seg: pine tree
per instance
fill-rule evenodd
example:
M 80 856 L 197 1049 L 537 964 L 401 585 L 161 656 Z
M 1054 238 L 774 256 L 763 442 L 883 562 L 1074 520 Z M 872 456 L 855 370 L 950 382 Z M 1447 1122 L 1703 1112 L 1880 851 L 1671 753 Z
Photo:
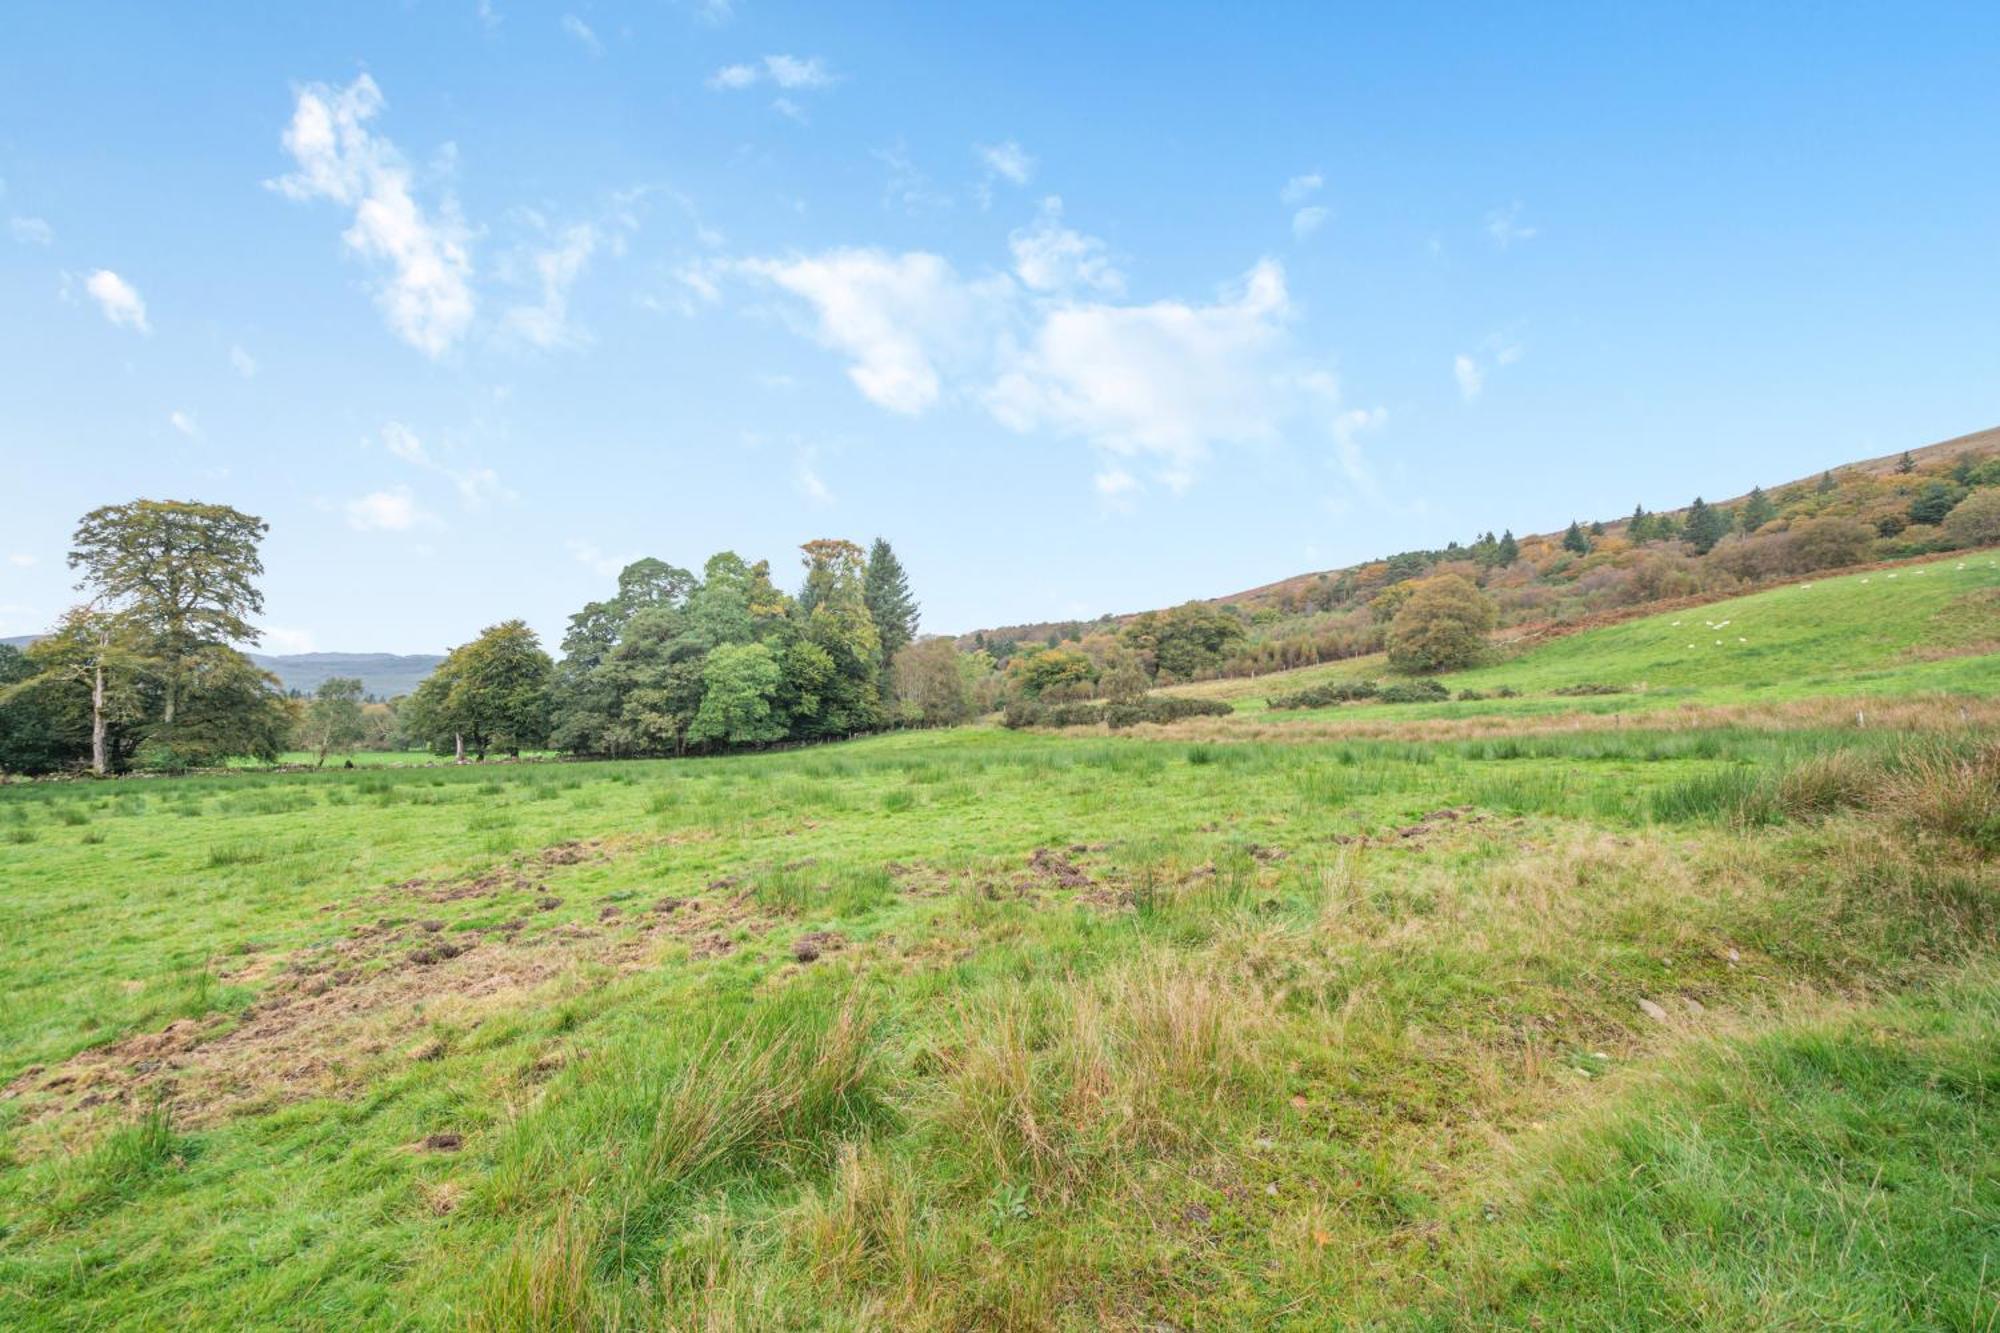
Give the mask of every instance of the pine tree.
M 1605 527 L 1602 521 L 1593 521 L 1587 531 L 1589 536 L 1596 538 L 1600 538 L 1606 535 Z
M 1652 539 L 1655 526 L 1650 515 L 1644 510 L 1642 505 L 1635 504 L 1635 508 L 1629 520 L 1626 536 L 1628 541 L 1636 545 Z
M 905 571 L 887 541 L 878 537 L 872 545 L 864 577 L 863 597 L 880 638 L 882 663 L 886 666 L 893 658 L 896 651 L 913 640 L 918 629 L 918 605 L 911 595 Z
M 1579 555 L 1589 554 L 1591 544 L 1577 522 L 1572 521 L 1565 533 L 1562 542 L 1563 548 Z
M 1916 471 L 1916 464 L 1911 454 L 1906 450 L 1901 456 L 1895 468 L 1896 472 L 1901 475 L 1906 475 Z
M 1722 513 L 1706 504 L 1700 497 L 1696 497 L 1689 507 L 1682 534 L 1698 554 L 1707 554 L 1727 531 L 1727 521 Z
M 1502 567 L 1510 566 L 1519 558 L 1519 545 L 1510 529 L 1504 532 L 1496 549 L 1496 561 Z
M 1746 533 L 1753 533 L 1776 516 L 1776 507 L 1759 485 L 1753 489 L 1746 500 L 1741 518 L 1741 528 Z
M 1816 486 L 1816 492 L 1822 495 L 1836 490 L 1836 484 L 1829 471 L 1824 471 Z

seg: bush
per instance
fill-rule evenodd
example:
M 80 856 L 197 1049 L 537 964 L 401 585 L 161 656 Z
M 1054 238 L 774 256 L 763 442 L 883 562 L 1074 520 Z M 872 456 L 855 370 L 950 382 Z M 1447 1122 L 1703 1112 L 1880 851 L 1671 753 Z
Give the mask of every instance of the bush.
M 1415 680 L 1394 683 L 1379 690 L 1376 697 L 1381 703 L 1424 703 L 1447 701 L 1450 697 L 1450 691 L 1442 684 L 1434 680 Z
M 1492 602 L 1470 581 L 1457 575 L 1444 575 L 1422 581 L 1394 617 L 1385 640 L 1389 662 L 1398 671 L 1427 673 L 1466 667 L 1476 661 L 1485 647 L 1486 635 L 1495 623 L 1496 611 Z
M 1560 696 L 1583 697 L 1620 694 L 1627 692 L 1628 687 L 1598 682 L 1581 682 L 1553 689 L 1550 694 Z
M 1947 515 L 1942 526 L 1944 534 L 1953 546 L 1962 548 L 2000 544 L 2000 489 L 1979 490 L 1961 502 Z
M 1003 726 L 1015 729 L 1038 726 L 1058 728 L 1095 725 L 1101 722 L 1116 730 L 1142 723 L 1165 723 L 1196 716 L 1226 716 L 1234 711 L 1231 705 L 1219 700 L 1162 696 L 1150 696 L 1141 699 L 1107 704 L 1088 702 L 1047 705 L 1020 699 L 1009 702 L 1003 714 Z
M 1271 697 L 1267 706 L 1274 709 L 1296 709 L 1324 707 L 1372 698 L 1378 694 L 1378 688 L 1372 680 L 1339 681 L 1318 685 L 1290 694 Z

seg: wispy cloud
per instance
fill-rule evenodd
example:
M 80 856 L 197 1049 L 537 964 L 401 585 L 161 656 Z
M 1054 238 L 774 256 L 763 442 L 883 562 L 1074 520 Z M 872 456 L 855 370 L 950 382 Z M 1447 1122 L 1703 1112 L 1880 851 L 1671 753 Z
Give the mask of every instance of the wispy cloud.
M 574 13 L 566 13 L 561 16 L 560 25 L 564 33 L 594 57 L 601 57 L 605 52 L 604 45 L 592 28 Z
M 506 312 L 501 325 L 504 334 L 545 351 L 587 340 L 571 324 L 568 311 L 569 293 L 605 240 L 598 228 L 586 222 L 564 227 L 548 246 L 529 253 L 526 263 L 540 298 L 534 303 L 515 306 Z
M 1321 229 L 1330 216 L 1330 211 L 1327 207 L 1314 205 L 1298 209 L 1293 216 L 1291 225 L 1296 240 L 1305 240 Z
M 503 485 L 497 473 L 489 467 L 478 466 L 454 467 L 435 457 L 413 430 L 403 423 L 391 420 L 382 427 L 380 437 L 382 445 L 392 456 L 409 465 L 435 474 L 451 482 L 465 508 L 475 511 L 494 501 L 510 501 L 516 498 L 513 492 Z
M 363 74 L 343 90 L 316 83 L 299 90 L 293 117 L 281 139 L 298 170 L 267 184 L 294 201 L 325 199 L 353 209 L 353 222 L 342 237 L 349 250 L 387 269 L 376 287 L 376 299 L 393 332 L 430 357 L 443 356 L 467 331 L 475 313 L 468 231 L 448 195 L 432 214 L 416 199 L 412 173 L 393 143 L 366 128 L 385 106 L 382 93 L 370 76 Z
M 1292 176 L 1280 191 L 1280 200 L 1287 205 L 1298 205 L 1321 189 L 1324 184 L 1324 177 L 1317 171 Z
M 37 557 L 30 553 L 11 553 L 7 558 L 9 564 L 18 568 L 29 568 L 39 563 Z
M 1478 361 L 1469 354 L 1458 354 L 1453 361 L 1453 374 L 1462 398 L 1469 402 L 1479 398 L 1484 386 L 1484 373 Z
M 53 244 L 54 232 L 50 224 L 41 218 L 25 216 L 14 216 L 9 218 L 9 228 L 12 238 L 19 243 L 46 246 Z
M 87 276 L 84 289 L 96 302 L 104 315 L 114 326 L 130 328 L 142 334 L 151 333 L 145 302 L 135 288 L 115 272 L 99 268 Z
M 992 145 L 976 145 L 975 150 L 980 160 L 990 174 L 1016 185 L 1027 185 L 1032 175 L 1036 160 L 1015 141 L 1011 139 Z
M 741 91 L 765 82 L 784 90 L 815 90 L 831 86 L 837 80 L 819 56 L 801 57 L 779 53 L 765 55 L 760 60 L 723 66 L 714 72 L 706 82 L 711 89 L 721 91 Z
M 1063 203 L 1058 196 L 1044 198 L 1035 224 L 1011 232 L 1008 240 L 1016 274 L 1024 284 L 1035 291 L 1057 293 L 1081 288 L 1114 295 L 1124 290 L 1125 276 L 1111 263 L 1104 242 L 1062 226 Z
M 832 505 L 835 501 L 834 496 L 817 471 L 816 451 L 809 446 L 799 450 L 794 459 L 793 478 L 795 490 L 812 505 L 823 507 Z
M 172 427 L 183 436 L 191 439 L 200 437 L 201 433 L 199 426 L 191 415 L 181 410 L 174 410 L 169 413 L 169 421 Z
M 232 345 L 229 355 L 231 367 L 239 377 L 247 380 L 255 377 L 259 370 L 259 364 L 251 354 L 240 345 Z
M 1490 371 L 1513 364 L 1521 359 L 1524 351 L 1518 343 L 1501 336 L 1487 338 L 1479 354 L 1461 353 L 1453 360 L 1453 374 L 1462 398 L 1469 403 L 1482 396 Z
M 1523 206 L 1518 200 L 1505 207 L 1492 211 L 1485 217 L 1484 230 L 1497 247 L 1504 249 L 1518 243 L 1533 239 L 1538 233 L 1538 228 L 1521 221 Z
M 358 531 L 406 532 L 432 519 L 418 505 L 410 487 L 397 486 L 392 488 L 375 491 L 345 503 L 344 510 L 349 526 Z
M 612 578 L 636 560 L 636 556 L 611 554 L 604 551 L 594 543 L 581 539 L 572 539 L 566 544 L 574 559 L 601 577 Z

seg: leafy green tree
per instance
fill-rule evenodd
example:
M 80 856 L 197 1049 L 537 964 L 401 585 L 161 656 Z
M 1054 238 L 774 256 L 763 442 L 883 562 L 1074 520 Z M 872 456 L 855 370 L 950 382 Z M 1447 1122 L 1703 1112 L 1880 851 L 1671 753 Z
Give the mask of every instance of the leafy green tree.
M 1154 676 L 1177 680 L 1191 680 L 1204 671 L 1219 667 L 1229 652 L 1247 636 L 1242 619 L 1230 610 L 1195 600 L 1164 612 L 1148 612 L 1133 618 L 1120 633 L 1121 641 L 1150 663 Z
M 1706 504 L 1699 496 L 1689 506 L 1682 528 L 1682 536 L 1693 548 L 1697 554 L 1707 554 L 1728 531 L 1728 526 L 1720 511 Z
M 317 768 L 323 765 L 329 753 L 352 751 L 366 736 L 363 713 L 363 681 L 350 677 L 329 677 L 321 683 L 304 710 L 301 726 L 301 738 L 306 748 L 315 754 Z
M 157 694 L 157 661 L 151 654 L 149 640 L 130 616 L 85 605 L 70 609 L 54 631 L 31 644 L 24 655 L 28 674 L 0 694 L 0 703 L 26 697 L 55 731 L 69 739 L 76 754 L 88 754 L 91 770 L 97 777 L 124 768 L 143 731 L 152 695 Z
M 134 757 L 140 767 L 175 770 L 188 767 L 219 765 L 230 757 L 243 756 L 274 762 L 297 730 L 298 718 L 293 702 L 285 696 L 277 678 L 228 646 L 210 643 L 199 647 L 181 661 L 183 690 L 179 716 L 171 734 L 151 730 Z
M 207 645 L 258 642 L 259 634 L 248 618 L 262 612 L 263 600 L 255 582 L 264 573 L 258 549 L 269 525 L 227 506 L 191 502 L 139 500 L 92 510 L 79 522 L 67 561 L 102 605 L 120 610 L 154 640 L 152 655 L 159 660 L 163 692 L 159 738 L 170 745 L 192 656 Z
M 919 624 L 918 605 L 911 594 L 906 573 L 888 542 L 878 536 L 871 546 L 863 580 L 863 596 L 876 630 L 883 662 L 889 664 L 903 647 L 914 640 Z
M 895 655 L 892 664 L 893 693 L 900 720 L 912 724 L 930 726 L 951 725 L 965 721 L 972 715 L 972 703 L 966 676 L 960 669 L 958 652 L 949 638 L 937 637 L 905 645 Z
M 1394 669 L 1412 674 L 1461 669 L 1477 661 L 1496 618 L 1495 607 L 1472 582 L 1454 574 L 1425 579 L 1390 623 L 1386 641 L 1389 663 Z
M 1760 486 L 1756 486 L 1746 499 L 1741 519 L 1741 530 L 1747 534 L 1756 532 L 1776 516 L 1776 506 Z
M 1016 658 L 1011 670 L 1022 693 L 1033 698 L 1085 695 L 1095 679 L 1094 666 L 1086 654 L 1069 648 L 1051 648 Z
M 1561 544 L 1564 549 L 1578 555 L 1587 555 L 1591 549 L 1590 541 L 1576 521 L 1572 521 L 1565 532 Z
M 485 629 L 477 640 L 454 649 L 411 698 L 409 726 L 438 753 L 453 753 L 461 759 L 468 748 L 482 761 L 495 748 L 513 755 L 546 742 L 551 727 L 553 662 L 540 647 L 536 635 L 519 619 Z
M 723 644 L 708 655 L 703 670 L 703 696 L 687 734 L 690 743 L 734 745 L 764 744 L 784 738 L 787 730 L 772 706 L 783 682 L 780 664 L 766 645 L 754 643 Z
M 50 696 L 55 692 L 38 683 L 36 665 L 18 647 L 0 643 L 0 771 L 32 775 L 52 772 L 73 760 L 81 751 L 64 726 Z

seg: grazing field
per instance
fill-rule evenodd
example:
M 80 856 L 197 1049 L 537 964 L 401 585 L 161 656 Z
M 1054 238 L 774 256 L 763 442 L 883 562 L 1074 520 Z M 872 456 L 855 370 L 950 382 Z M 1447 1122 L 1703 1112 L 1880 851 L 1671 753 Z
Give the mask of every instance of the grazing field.
M 360 768 L 1 787 L 0 1306 L 19 1327 L 383 1325 L 432 1328 L 1993 1327 L 2000 1307 L 2000 771 L 1991 656 L 1951 657 L 1983 690 L 1883 699 L 1886 717 L 1859 727 L 1839 697 L 1861 675 L 1937 666 L 1899 656 L 1968 593 L 1939 570 L 1891 644 L 1827 665 L 1828 696 L 1491 735 L 1451 735 L 1383 706 L 1321 711 L 1379 718 L 1385 735 L 1326 739 L 1307 726 L 1207 740 L 954 729 L 773 754 L 662 762 Z M 1552 643 L 1511 665 L 1538 684 L 1627 660 L 1656 675 L 1657 633 L 1642 621 Z M 1706 613 L 1772 628 L 1798 589 Z M 1791 621 L 1793 638 L 1852 610 L 1833 601 Z
M 1493 692 L 1507 686 L 1524 696 L 1439 705 L 1369 705 L 1386 716 L 1519 715 L 1568 710 L 1638 712 L 1682 706 L 1788 702 L 1833 694 L 1871 696 L 1943 692 L 2000 693 L 1991 655 L 2000 650 L 2000 556 L 1984 550 L 1900 569 L 1823 578 L 1527 645 L 1511 658 L 1438 678 L 1453 691 Z M 1388 669 L 1380 655 L 1253 678 L 1215 681 L 1180 687 L 1175 692 L 1229 699 L 1245 712 L 1261 711 L 1270 697 L 1333 681 L 1383 678 Z M 1624 693 L 1603 698 L 1558 697 L 1551 691 L 1591 685 L 1614 686 Z M 1324 715 L 1325 709 L 1284 713 L 1284 721 Z

